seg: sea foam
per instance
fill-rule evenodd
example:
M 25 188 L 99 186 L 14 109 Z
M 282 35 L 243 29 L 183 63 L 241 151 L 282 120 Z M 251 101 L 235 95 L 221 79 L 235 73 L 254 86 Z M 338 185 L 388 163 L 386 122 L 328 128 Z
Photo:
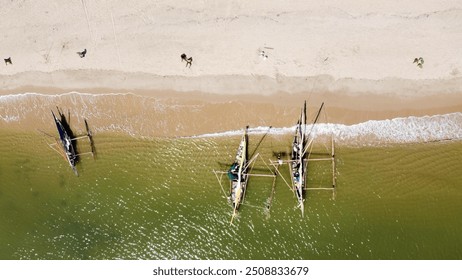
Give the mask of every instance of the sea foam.
M 413 116 L 409 117 L 380 120 L 372 120 L 361 123 L 350 125 L 327 123 L 323 123 L 312 125 L 307 125 L 306 130 L 306 134 L 313 138 L 327 136 L 332 136 L 338 141 L 353 142 L 365 144 L 388 143 L 407 143 L 437 141 L 462 139 L 462 113 L 458 112 L 449 114 L 418 117 Z M 291 127 L 276 128 L 262 127 L 249 128 L 248 133 L 251 135 L 263 134 L 269 131 L 269 135 L 281 135 L 290 134 L 295 131 L 295 126 Z M 243 129 L 223 132 L 199 135 L 195 137 L 220 137 L 242 135 Z

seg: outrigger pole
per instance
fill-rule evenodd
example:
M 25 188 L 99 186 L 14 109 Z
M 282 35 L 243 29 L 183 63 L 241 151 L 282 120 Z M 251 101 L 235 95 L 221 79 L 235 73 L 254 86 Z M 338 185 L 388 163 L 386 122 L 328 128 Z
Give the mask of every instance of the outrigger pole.
M 88 137 L 90 143 L 91 153 L 93 158 L 95 159 L 96 154 L 96 150 L 94 145 L 93 136 L 90 130 L 86 119 L 84 119 L 85 125 L 85 126 L 87 133 L 86 137 Z
M 314 126 L 317 122 L 319 118 L 319 117 L 324 105 L 324 102 L 323 102 L 320 107 L 318 111 L 315 119 L 312 125 L 309 133 L 308 134 L 307 139 L 310 139 L 311 134 L 313 130 Z M 308 148 L 311 144 L 313 141 L 313 139 L 311 139 L 310 143 L 307 145 L 306 146 L 304 151 L 303 152 L 302 156 L 307 152 Z
M 262 137 L 258 143 L 250 157 L 250 158 L 254 158 L 253 157 L 255 153 L 258 149 L 268 134 L 272 127 L 273 126 L 269 126 L 268 129 Z
M 331 150 L 330 157 L 311 159 L 307 159 L 307 161 L 331 161 L 332 165 L 331 164 L 332 170 L 332 186 L 330 187 L 321 187 L 309 188 L 305 188 L 305 190 L 311 190 L 309 191 L 318 190 L 329 190 L 333 192 L 332 195 L 334 200 L 335 199 L 336 185 L 336 172 L 335 151 L 335 141 L 333 135 L 331 138 Z
M 312 146 L 308 155 L 307 161 L 331 161 L 332 163 L 332 187 L 328 187 L 309 188 L 305 187 L 305 190 L 332 190 L 333 192 L 333 198 L 335 199 L 336 178 L 335 173 L 336 175 L 335 150 L 335 141 L 333 135 L 331 137 L 331 150 L 330 157 L 322 158 L 310 159 L 311 152 Z M 312 126 L 308 135 L 308 137 L 310 136 L 315 124 L 316 124 L 319 118 L 319 117 L 324 105 L 324 101 L 320 107 L 317 114 Z M 310 146 L 314 139 L 311 139 L 310 144 L 307 145 L 305 152 L 307 152 Z

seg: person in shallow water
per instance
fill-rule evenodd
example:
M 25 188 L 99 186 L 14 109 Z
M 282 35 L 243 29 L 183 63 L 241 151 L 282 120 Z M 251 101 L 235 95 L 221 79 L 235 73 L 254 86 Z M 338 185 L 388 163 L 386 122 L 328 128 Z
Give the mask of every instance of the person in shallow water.
M 237 180 L 238 178 L 238 165 L 237 163 L 233 163 L 228 171 L 228 178 L 231 180 Z

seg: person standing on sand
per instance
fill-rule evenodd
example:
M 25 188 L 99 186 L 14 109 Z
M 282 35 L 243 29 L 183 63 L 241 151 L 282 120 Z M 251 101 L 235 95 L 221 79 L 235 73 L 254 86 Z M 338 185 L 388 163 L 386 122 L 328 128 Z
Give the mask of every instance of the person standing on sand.
M 192 59 L 193 61 L 192 57 L 188 58 L 187 59 L 187 55 L 184 53 L 179 57 L 181 57 L 181 61 L 186 61 L 186 66 L 187 68 L 189 64 L 189 68 L 190 68 L 192 64 Z
M 413 63 L 417 63 L 417 65 L 419 68 L 423 68 L 423 65 L 424 61 L 422 57 L 418 57 L 420 58 L 415 58 Z

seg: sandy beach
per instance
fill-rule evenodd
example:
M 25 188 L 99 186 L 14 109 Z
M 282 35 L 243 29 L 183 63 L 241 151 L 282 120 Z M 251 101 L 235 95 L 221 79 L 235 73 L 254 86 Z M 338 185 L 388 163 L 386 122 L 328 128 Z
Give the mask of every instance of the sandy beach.
M 53 94 L 55 99 L 35 97 L 27 100 L 2 99 L 0 105 L 0 126 L 18 129 L 48 124 L 49 110 L 59 106 L 80 114 L 77 120 L 99 116 L 94 125 L 108 127 L 118 120 L 120 126 L 127 126 L 136 119 L 120 116 L 143 114 L 143 136 L 181 136 L 237 129 L 245 125 L 259 126 L 270 125 L 284 127 L 292 125 L 303 100 L 308 100 L 312 115 L 323 101 L 327 112 L 325 122 L 347 124 L 401 117 L 445 114 L 462 111 L 462 59 L 458 54 L 462 39 L 462 3 L 458 1 L 390 1 L 372 4 L 368 1 L 294 1 L 289 4 L 285 1 L 195 1 L 188 3 L 181 1 L 109 1 L 81 1 L 51 4 L 46 1 L 9 1 L 2 13 L 3 40 L 0 51 L 4 58 L 11 57 L 12 63 L 0 67 L 0 95 L 16 95 L 26 93 Z M 69 92 L 96 94 L 120 94 L 117 101 L 106 95 L 92 105 L 88 101 L 76 102 Z M 193 58 L 190 68 L 179 58 L 182 53 Z M 420 57 L 425 60 L 421 68 L 413 60 Z M 83 59 L 76 53 L 88 49 Z
M 462 0 L 193 0 L 75 0 L 71 1 L 5 0 L 0 10 L 0 189 L 0 260 L 179 260 L 181 264 L 146 262 L 146 269 L 137 268 L 136 274 L 152 278 L 152 269 L 159 267 L 185 267 L 183 260 L 249 260 L 249 268 L 263 276 L 277 267 L 291 274 L 312 260 L 462 260 L 462 160 Z M 407 275 L 387 263 L 373 272 L 394 273 L 390 279 L 450 274 L 447 266 L 428 265 L 427 261 L 420 266 L 396 263 Z M 317 125 L 301 127 L 307 138 L 294 146 L 294 133 L 305 100 L 308 108 L 307 123 L 312 123 L 324 103 Z M 42 273 L 49 279 L 62 279 L 63 274 L 84 272 L 82 279 L 95 278 L 92 270 L 82 269 L 80 265 L 57 274 L 54 267 Z M 59 107 L 71 129 L 61 128 L 51 114 Z M 131 272 L 120 267 L 112 270 L 98 264 L 106 279 L 109 269 L 120 276 Z M 13 269 L 14 276 L 30 271 L 36 279 L 38 263 L 33 269 Z M 239 143 L 245 126 L 249 126 L 245 150 Z M 371 276 L 362 264 L 352 276 Z M 323 265 L 327 273 L 335 270 L 345 279 L 345 270 Z M 307 276 L 323 273 L 310 262 Z M 222 275 L 244 275 L 243 266 L 236 262 L 236 272 Z M 233 193 L 242 193 L 241 199 L 233 199 Z M 235 269 L 228 262 L 220 268 Z M 238 167 L 237 181 L 231 168 Z M 286 264 L 279 260 L 301 260 Z

